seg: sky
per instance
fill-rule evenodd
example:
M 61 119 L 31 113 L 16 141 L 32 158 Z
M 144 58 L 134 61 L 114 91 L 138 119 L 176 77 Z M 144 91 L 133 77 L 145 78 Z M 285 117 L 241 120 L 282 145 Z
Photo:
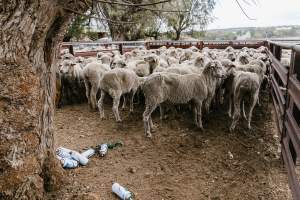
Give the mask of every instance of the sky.
M 249 5 L 241 0 L 239 0 L 244 9 L 251 18 L 255 18 L 257 20 L 249 20 L 242 12 L 235 0 L 217 0 L 216 6 L 213 12 L 214 17 L 217 19 L 206 28 L 211 29 L 217 29 L 237 27 L 258 27 L 267 26 L 290 25 L 300 25 L 300 0 L 246 0 L 251 5 Z

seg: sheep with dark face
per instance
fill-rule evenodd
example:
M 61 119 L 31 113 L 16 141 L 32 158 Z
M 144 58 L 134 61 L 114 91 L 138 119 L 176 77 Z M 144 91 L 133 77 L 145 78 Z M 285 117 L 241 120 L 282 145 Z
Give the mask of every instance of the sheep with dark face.
M 203 129 L 202 122 L 202 103 L 208 100 L 210 95 L 214 93 L 216 83 L 219 77 L 223 77 L 225 73 L 221 65 L 220 65 L 215 61 L 210 61 L 205 67 L 202 74 L 194 74 L 180 75 L 172 73 L 157 73 L 152 75 L 147 78 L 142 86 L 145 98 L 146 106 L 143 116 L 144 125 L 145 131 L 146 136 L 151 137 L 151 131 L 153 127 L 151 116 L 152 112 L 156 109 L 156 107 L 165 102 L 167 103 L 176 104 L 188 103 L 190 101 L 194 102 L 195 108 L 195 112 L 194 119 L 195 123 L 199 128 Z
M 61 100 L 59 104 L 78 103 L 79 103 L 85 100 L 82 96 L 82 91 L 84 94 L 84 89 L 82 81 L 83 79 L 83 71 L 79 63 L 77 63 L 73 60 L 64 60 L 60 63 L 59 68 L 59 75 L 61 86 Z
M 244 65 L 249 63 L 250 61 L 249 55 L 247 53 L 243 52 L 241 52 L 238 56 L 236 60 L 236 63 L 239 65 Z
M 150 73 L 151 75 L 155 69 L 160 66 L 160 60 L 158 56 L 154 54 L 151 54 L 149 55 L 145 57 L 144 56 L 144 61 L 149 63 Z

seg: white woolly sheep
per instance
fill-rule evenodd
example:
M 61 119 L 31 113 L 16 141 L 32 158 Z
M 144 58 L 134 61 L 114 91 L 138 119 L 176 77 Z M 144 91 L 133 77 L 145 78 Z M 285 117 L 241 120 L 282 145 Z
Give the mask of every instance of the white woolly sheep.
M 104 73 L 110 70 L 110 68 L 106 65 L 99 62 L 91 62 L 90 64 L 89 62 L 83 70 L 83 74 L 84 82 L 86 90 L 86 96 L 88 100 L 88 103 L 91 109 L 96 109 L 96 96 L 100 86 L 100 80 L 101 80 Z
M 118 109 L 121 96 L 124 94 L 130 93 L 131 97 L 130 98 L 130 112 L 133 112 L 133 99 L 136 92 L 143 78 L 139 78 L 135 73 L 135 72 L 129 69 L 119 68 L 115 68 L 108 72 L 103 75 L 103 77 L 100 82 L 101 96 L 98 102 L 98 107 L 100 114 L 100 118 L 102 119 L 106 116 L 104 115 L 103 102 L 106 94 L 109 94 L 113 99 L 113 105 L 112 110 L 114 114 L 115 118 L 117 122 L 121 122 L 121 120 Z
M 202 74 L 193 74 L 181 75 L 170 73 L 159 73 L 151 75 L 147 78 L 142 86 L 145 98 L 146 106 L 143 116 L 144 125 L 145 133 L 147 137 L 151 137 L 151 133 L 153 126 L 151 115 L 155 108 L 162 103 L 166 102 L 174 104 L 183 103 L 188 103 L 189 101 L 193 101 L 195 108 L 194 119 L 195 123 L 199 128 L 203 129 L 202 122 L 202 103 L 207 100 L 209 93 L 214 93 L 211 91 L 216 89 L 211 86 L 211 82 L 216 82 L 218 78 L 224 75 L 223 68 L 215 62 L 211 61 L 206 65 Z

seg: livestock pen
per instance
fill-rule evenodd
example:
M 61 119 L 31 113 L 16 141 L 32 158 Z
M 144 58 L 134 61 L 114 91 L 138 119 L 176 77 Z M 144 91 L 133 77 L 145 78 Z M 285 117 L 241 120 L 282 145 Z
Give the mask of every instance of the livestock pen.
M 179 48 L 188 48 L 195 45 L 199 50 L 205 47 L 220 49 L 224 49 L 229 46 L 231 46 L 236 49 L 240 49 L 244 47 L 253 48 L 264 46 L 268 48 L 268 54 L 272 61 L 271 65 L 270 78 L 271 85 L 270 92 L 272 97 L 278 129 L 277 130 L 280 137 L 281 153 L 283 162 L 287 171 L 288 179 L 291 191 L 294 199 L 300 199 L 299 175 L 297 169 L 297 165 L 299 164 L 300 148 L 300 62 L 300 46 L 297 45 L 297 41 L 276 41 L 254 40 L 252 41 L 176 41 L 122 42 L 100 43 L 95 42 L 81 43 L 62 43 L 61 48 L 69 48 L 74 55 L 86 57 L 95 56 L 100 51 L 109 51 L 118 50 L 122 54 L 135 48 L 144 47 L 148 49 L 156 49 L 162 46 L 170 47 L 173 46 Z M 282 50 L 289 50 L 291 53 L 290 66 L 282 66 L 281 61 Z M 85 51 L 78 51 L 80 45 L 88 47 L 94 47 Z M 164 168 L 160 166 L 159 173 L 166 173 Z M 131 173 L 136 173 L 135 167 L 129 169 Z M 140 144 L 140 140 L 131 143 L 131 145 Z M 78 137 L 85 137 L 82 131 Z M 212 196 L 208 198 L 215 199 L 221 198 Z M 249 149 L 245 143 L 241 142 L 243 146 Z M 184 146 L 190 141 L 180 144 Z M 218 120 L 223 117 L 215 116 Z M 152 173 L 145 175 L 151 177 Z M 158 194 L 162 195 L 163 191 L 160 191 Z M 181 154 L 180 149 L 176 154 Z M 136 116 L 133 120 L 139 120 Z M 110 127 L 113 131 L 116 127 Z M 104 46 L 98 49 L 97 46 Z M 129 130 L 135 129 L 132 126 Z M 165 193 L 172 193 L 172 190 Z M 145 148 L 149 148 L 148 143 Z M 89 116 L 94 118 L 90 113 Z M 133 152 L 139 153 L 137 150 Z M 77 111 L 77 108 L 72 109 Z M 270 112 L 265 113 L 270 115 Z M 110 140 L 110 137 L 105 138 Z M 160 144 L 164 144 L 162 141 Z M 104 168 L 102 171 L 106 171 Z

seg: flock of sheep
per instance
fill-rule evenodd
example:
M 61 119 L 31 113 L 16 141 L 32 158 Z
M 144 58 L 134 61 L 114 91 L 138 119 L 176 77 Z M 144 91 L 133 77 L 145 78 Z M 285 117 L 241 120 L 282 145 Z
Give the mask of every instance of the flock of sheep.
M 202 119 L 202 114 L 208 114 L 213 105 L 220 106 L 226 104 L 228 108 L 228 114 L 232 119 L 230 130 L 234 130 L 241 115 L 248 121 L 248 128 L 251 129 L 251 121 L 253 109 L 258 102 L 259 105 L 259 92 L 263 82 L 268 76 L 270 60 L 266 53 L 267 47 L 262 47 L 255 49 L 245 47 L 240 50 L 229 47 L 223 50 L 204 48 L 200 50 L 195 46 L 185 49 L 171 47 L 167 48 L 164 46 L 158 49 L 135 49 L 122 55 L 118 51 L 105 53 L 99 52 L 96 57 L 85 58 L 79 57 L 75 57 L 64 50 L 62 53 L 62 59 L 59 65 L 59 73 L 62 79 L 73 81 L 74 85 L 84 83 L 85 89 L 85 93 L 90 108 L 99 110 L 101 119 L 105 118 L 103 104 L 104 99 L 107 94 L 111 96 L 113 100 L 112 110 L 117 122 L 121 121 L 119 110 L 120 101 L 123 100 L 122 108 L 125 108 L 127 99 L 130 103 L 130 112 L 133 112 L 133 102 L 137 92 L 144 95 L 145 99 L 145 110 L 143 114 L 143 118 L 145 133 L 147 137 L 151 137 L 151 132 L 153 132 L 153 126 L 151 115 L 154 110 L 159 106 L 161 119 L 165 118 L 165 112 L 170 108 L 174 110 L 173 104 L 188 104 L 188 108 L 194 112 L 194 122 L 197 127 L 203 130 Z M 249 105 L 248 115 L 246 115 L 245 107 L 245 103 Z M 100 98 L 97 102 L 97 96 L 98 91 L 101 93 Z

